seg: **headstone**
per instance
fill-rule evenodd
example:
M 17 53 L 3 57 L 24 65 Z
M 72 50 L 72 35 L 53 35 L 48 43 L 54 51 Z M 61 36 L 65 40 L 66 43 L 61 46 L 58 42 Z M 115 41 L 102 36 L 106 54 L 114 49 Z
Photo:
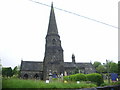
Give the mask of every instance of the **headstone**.
M 79 82 L 81 81 L 77 81 L 77 84 L 81 83 Z
M 67 76 L 67 72 L 65 70 L 64 75 Z
M 49 83 L 49 80 L 46 80 L 46 83 Z
M 61 73 L 61 80 L 63 80 L 63 73 Z

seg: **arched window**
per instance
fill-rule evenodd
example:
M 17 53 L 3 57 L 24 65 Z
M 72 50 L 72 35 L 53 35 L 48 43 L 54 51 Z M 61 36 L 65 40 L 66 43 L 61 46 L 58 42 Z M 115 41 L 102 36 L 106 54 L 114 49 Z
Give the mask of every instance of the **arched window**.
M 35 74 L 34 77 L 36 79 L 39 77 L 38 74 Z
M 23 78 L 28 79 L 28 74 L 24 74 Z

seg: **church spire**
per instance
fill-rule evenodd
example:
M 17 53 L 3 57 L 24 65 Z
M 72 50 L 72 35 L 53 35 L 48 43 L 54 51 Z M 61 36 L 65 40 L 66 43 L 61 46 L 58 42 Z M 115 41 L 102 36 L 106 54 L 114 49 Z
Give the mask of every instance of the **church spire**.
M 46 77 L 49 77 L 48 73 L 49 73 L 50 70 L 50 73 L 55 74 L 53 73 L 57 73 L 57 75 L 61 75 L 59 74 L 64 73 L 64 66 L 63 68 L 64 62 L 63 64 L 64 60 L 63 55 L 63 50 L 61 44 L 60 36 L 58 35 L 58 31 L 56 22 L 54 10 L 53 6 L 53 2 L 51 5 L 51 8 L 49 20 L 48 31 L 46 36 L 46 40 L 45 51 L 44 61 L 43 65 L 44 63 L 43 72 L 44 70 L 43 74 L 44 74 L 43 76 L 44 80 L 48 78 Z
M 53 1 L 51 5 L 51 10 L 49 20 L 48 30 L 47 34 L 49 35 L 54 34 L 58 34 L 58 31 L 56 22 L 54 10 L 53 3 Z

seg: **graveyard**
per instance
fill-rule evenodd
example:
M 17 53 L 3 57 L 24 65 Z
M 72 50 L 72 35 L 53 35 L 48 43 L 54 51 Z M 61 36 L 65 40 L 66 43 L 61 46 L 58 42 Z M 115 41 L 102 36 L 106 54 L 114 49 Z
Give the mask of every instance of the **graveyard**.
M 120 81 L 112 82 L 111 79 L 109 84 L 108 81 L 109 80 L 103 80 L 102 82 L 102 78 L 100 74 L 95 73 L 91 75 L 87 75 L 87 77 L 86 79 L 86 75 L 82 74 L 78 74 L 67 76 L 64 77 L 63 80 L 60 78 L 52 78 L 51 80 L 47 80 L 43 81 L 44 80 L 30 79 L 23 79 L 15 77 L 16 76 L 10 77 L 3 77 L 2 80 L 2 88 L 94 88 L 106 86 L 120 85 Z M 90 81 L 90 79 L 92 76 L 93 78 Z

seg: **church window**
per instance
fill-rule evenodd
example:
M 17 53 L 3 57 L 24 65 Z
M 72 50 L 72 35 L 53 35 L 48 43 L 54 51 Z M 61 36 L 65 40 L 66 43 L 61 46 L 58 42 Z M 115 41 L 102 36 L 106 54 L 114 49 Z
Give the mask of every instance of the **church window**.
M 24 77 L 26 79 L 28 79 L 28 74 L 25 74 Z
M 34 77 L 36 79 L 39 77 L 38 74 L 35 74 Z

